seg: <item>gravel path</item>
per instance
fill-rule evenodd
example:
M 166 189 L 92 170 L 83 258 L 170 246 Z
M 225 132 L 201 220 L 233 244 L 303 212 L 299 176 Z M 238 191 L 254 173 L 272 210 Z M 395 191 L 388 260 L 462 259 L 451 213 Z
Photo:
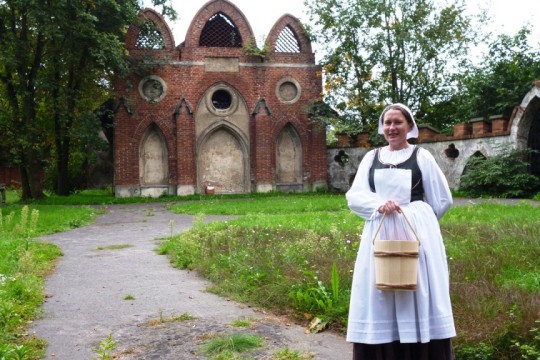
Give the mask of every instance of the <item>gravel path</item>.
M 97 358 L 96 347 L 110 335 L 117 344 L 115 359 L 205 359 L 198 348 L 210 334 L 245 332 L 257 333 L 265 339 L 265 348 L 249 355 L 257 359 L 266 359 L 277 350 L 287 348 L 301 352 L 314 354 L 314 359 L 342 360 L 352 358 L 352 346 L 344 341 L 344 336 L 327 331 L 319 334 L 306 334 L 303 327 L 206 292 L 208 282 L 194 273 L 173 268 L 166 257 L 155 252 L 159 238 L 169 236 L 172 230 L 176 234 L 192 226 L 193 216 L 173 215 L 161 204 L 109 205 L 107 214 L 99 216 L 92 225 L 44 237 L 41 239 L 59 245 L 64 255 L 45 284 L 47 300 L 44 305 L 44 318 L 35 322 L 31 331 L 48 342 L 46 359 L 83 360 Z M 239 319 L 251 319 L 253 325 L 248 328 L 232 327 L 231 322 Z M 191 314 L 193 319 L 185 321 L 162 321 L 181 314 Z M 97 247 L 128 244 L 127 248 L 98 250 Z M 129 294 L 133 299 L 125 300 Z

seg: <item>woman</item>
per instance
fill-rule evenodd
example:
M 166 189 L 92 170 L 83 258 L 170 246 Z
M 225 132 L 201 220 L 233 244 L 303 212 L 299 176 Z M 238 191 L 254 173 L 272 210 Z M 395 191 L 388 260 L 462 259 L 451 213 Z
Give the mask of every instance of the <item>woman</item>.
M 452 197 L 446 179 L 430 153 L 426 150 L 410 144 L 407 140 L 418 136 L 418 129 L 410 109 L 402 104 L 394 104 L 385 108 L 379 120 L 379 134 L 383 134 L 389 145 L 368 152 L 361 161 L 354 181 L 346 196 L 350 210 L 366 220 L 354 271 L 347 334 L 347 341 L 354 343 L 353 354 L 355 360 L 364 359 L 396 360 L 455 359 L 450 339 L 455 336 L 455 330 L 449 292 L 449 276 L 445 250 L 438 221 L 452 204 Z M 377 237 L 381 239 L 415 239 L 414 232 L 420 240 L 417 287 L 415 291 L 394 291 L 378 290 L 375 286 L 375 270 L 372 243 L 383 214 L 385 218 Z M 409 229 L 403 213 L 415 231 Z

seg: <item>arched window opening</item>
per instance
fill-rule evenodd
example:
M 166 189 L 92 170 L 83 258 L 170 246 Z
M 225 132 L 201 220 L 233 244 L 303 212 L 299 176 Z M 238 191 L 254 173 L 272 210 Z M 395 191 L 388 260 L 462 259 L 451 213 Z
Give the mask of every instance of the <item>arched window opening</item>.
M 165 48 L 165 42 L 162 34 L 158 26 L 154 22 L 150 21 L 144 21 L 139 27 L 139 33 L 136 42 L 136 47 L 140 49 L 145 49 L 160 50 Z
M 206 47 L 242 47 L 242 40 L 240 32 L 233 22 L 225 14 L 218 12 L 209 19 L 202 30 L 199 45 Z
M 276 52 L 299 53 L 301 50 L 299 42 L 296 35 L 294 31 L 290 26 L 286 26 L 280 33 L 276 42 Z
M 221 110 L 225 110 L 229 108 L 230 108 L 232 102 L 232 98 L 231 94 L 227 91 L 223 89 L 219 89 L 221 90 L 218 90 L 212 94 L 212 103 L 215 108 Z

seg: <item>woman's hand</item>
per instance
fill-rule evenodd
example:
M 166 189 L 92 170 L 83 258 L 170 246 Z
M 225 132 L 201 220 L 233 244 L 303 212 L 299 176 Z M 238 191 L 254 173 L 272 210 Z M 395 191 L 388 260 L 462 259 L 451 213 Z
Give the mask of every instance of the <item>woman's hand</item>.
M 396 212 L 401 213 L 401 209 L 399 205 L 396 201 L 392 200 L 390 200 L 388 201 L 377 209 L 380 214 L 384 213 L 388 215 L 389 214 L 395 211 L 398 211 Z

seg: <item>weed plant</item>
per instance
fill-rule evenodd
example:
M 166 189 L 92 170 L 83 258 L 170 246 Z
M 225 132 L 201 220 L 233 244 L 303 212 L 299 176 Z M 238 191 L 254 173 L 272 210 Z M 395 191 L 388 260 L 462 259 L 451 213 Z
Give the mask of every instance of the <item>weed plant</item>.
M 240 353 L 246 352 L 263 346 L 264 342 L 262 338 L 257 335 L 242 333 L 235 333 L 227 335 L 221 335 L 217 336 L 201 346 L 201 350 L 206 354 L 212 356 L 212 359 L 228 359 L 239 358 L 236 356 Z
M 88 207 L 81 208 L 67 209 L 63 207 L 26 206 L 9 205 L 0 209 L 0 359 L 37 359 L 43 355 L 46 344 L 41 340 L 28 335 L 27 327 L 33 319 L 39 316 L 39 310 L 43 302 L 43 278 L 51 269 L 54 259 L 61 255 L 60 249 L 52 244 L 34 240 L 35 236 L 58 231 L 66 230 L 78 225 L 88 223 L 96 212 Z
M 360 239 L 359 233 L 363 222 L 348 210 L 343 196 L 322 195 L 306 197 L 260 199 L 256 201 L 215 200 L 196 203 L 182 203 L 170 207 L 173 212 L 199 214 L 195 225 L 191 230 L 170 238 L 161 244 L 160 252 L 169 255 L 174 265 L 183 268 L 195 269 L 213 281 L 212 291 L 260 306 L 301 318 L 307 322 L 316 316 L 326 322 L 334 329 L 343 330 L 347 320 L 352 272 Z M 452 208 L 442 219 L 441 226 L 447 250 L 451 280 L 451 294 L 458 336 L 454 341 L 459 359 L 510 359 L 527 358 L 539 350 L 536 328 L 540 303 L 540 209 L 525 203 L 514 205 L 500 205 L 493 203 Z M 234 215 L 235 219 L 221 222 L 203 223 L 204 215 L 211 214 Z

